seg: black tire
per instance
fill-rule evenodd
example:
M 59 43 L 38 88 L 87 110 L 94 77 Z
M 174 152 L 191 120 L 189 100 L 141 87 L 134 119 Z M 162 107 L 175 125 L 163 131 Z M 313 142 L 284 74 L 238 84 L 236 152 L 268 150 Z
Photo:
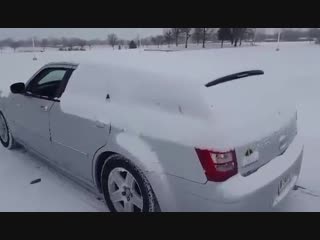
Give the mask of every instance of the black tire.
M 155 195 L 149 182 L 140 169 L 139 169 L 134 165 L 127 159 L 119 155 L 113 155 L 106 159 L 101 172 L 101 181 L 102 191 L 104 195 L 105 200 L 108 207 L 111 212 L 117 212 L 116 208 L 110 198 L 110 194 L 108 188 L 108 181 L 110 173 L 116 168 L 122 168 L 129 172 L 134 178 L 139 187 L 140 193 L 142 197 L 143 207 L 142 212 L 155 212 L 160 210 L 159 206 L 156 199 Z
M 3 146 L 4 147 L 8 149 L 14 149 L 16 145 L 11 133 L 5 117 L 1 111 L 0 110 L 0 114 L 4 121 L 7 131 L 7 139 L 6 141 L 0 137 L 0 141 Z

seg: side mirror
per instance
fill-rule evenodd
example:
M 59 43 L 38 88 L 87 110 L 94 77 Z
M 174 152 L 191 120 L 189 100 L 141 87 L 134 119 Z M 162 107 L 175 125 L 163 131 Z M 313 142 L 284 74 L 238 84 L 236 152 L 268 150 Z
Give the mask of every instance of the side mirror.
M 14 94 L 21 94 L 25 92 L 25 84 L 23 83 L 14 83 L 16 84 L 12 84 L 10 87 L 11 92 Z

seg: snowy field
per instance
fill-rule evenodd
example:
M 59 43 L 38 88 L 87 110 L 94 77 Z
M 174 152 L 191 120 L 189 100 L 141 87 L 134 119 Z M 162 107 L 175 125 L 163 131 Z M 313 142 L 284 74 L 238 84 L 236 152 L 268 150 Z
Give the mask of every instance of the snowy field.
M 33 62 L 34 53 L 27 53 L 4 51 L 0 56 L 0 90 L 7 91 L 11 83 L 25 81 L 39 68 L 45 63 L 53 61 L 63 61 L 83 59 L 87 60 L 112 62 L 127 57 L 128 64 L 136 64 L 136 59 L 146 58 L 151 63 L 144 68 L 152 70 L 153 66 L 164 60 L 170 65 L 179 62 L 173 71 L 177 74 L 187 68 L 194 69 L 193 74 L 199 78 L 199 84 L 203 84 L 202 80 L 211 77 L 201 73 L 202 68 L 212 68 L 212 80 L 218 75 L 240 70 L 260 69 L 265 71 L 265 75 L 270 78 L 270 84 L 283 93 L 283 98 L 291 98 L 298 109 L 299 131 L 305 142 L 304 160 L 297 190 L 291 192 L 287 198 L 277 207 L 276 211 L 320 211 L 320 179 L 318 172 L 320 168 L 320 163 L 318 159 L 317 148 L 320 144 L 320 114 L 317 110 L 320 99 L 319 91 L 320 87 L 320 46 L 308 43 L 281 43 L 279 52 L 275 52 L 276 44 L 268 43 L 257 46 L 237 48 L 213 49 L 197 51 L 157 52 L 143 51 L 142 49 L 130 50 L 95 49 L 84 52 L 60 52 L 51 50 L 43 53 L 36 53 L 38 60 Z M 0 147 L 0 211 L 103 211 L 108 210 L 100 198 L 49 167 L 40 160 L 23 150 L 8 151 Z M 41 182 L 30 184 L 33 180 L 41 178 Z

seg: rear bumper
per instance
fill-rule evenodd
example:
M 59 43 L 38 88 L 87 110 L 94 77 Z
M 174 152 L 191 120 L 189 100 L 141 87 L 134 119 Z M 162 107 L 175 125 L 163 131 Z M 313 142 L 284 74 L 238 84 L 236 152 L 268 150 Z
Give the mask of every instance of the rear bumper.
M 172 176 L 167 176 L 167 183 L 170 187 L 166 197 L 161 197 L 159 202 L 162 210 L 167 211 L 269 211 L 281 201 L 282 201 L 294 186 L 299 177 L 303 155 L 303 144 L 298 135 L 283 155 L 274 159 L 254 173 L 246 177 L 244 177 L 239 174 L 222 183 L 208 182 L 205 184 L 200 184 Z M 288 176 L 291 179 L 279 195 L 278 188 L 281 180 Z

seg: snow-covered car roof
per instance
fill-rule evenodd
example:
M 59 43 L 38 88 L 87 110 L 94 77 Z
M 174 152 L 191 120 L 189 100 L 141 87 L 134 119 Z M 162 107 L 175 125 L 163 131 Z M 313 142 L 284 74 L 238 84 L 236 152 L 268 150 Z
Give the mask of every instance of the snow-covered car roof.
M 136 104 L 154 108 L 155 107 L 165 111 L 173 112 L 182 111 L 186 114 L 190 114 L 198 116 L 204 111 L 204 104 L 201 97 L 201 92 L 204 87 L 202 84 L 197 84 L 194 82 L 187 82 L 181 77 L 141 70 L 132 67 L 122 66 L 104 63 L 83 62 L 69 62 L 51 63 L 51 65 L 59 65 L 64 64 L 78 67 L 72 75 L 69 81 L 67 89 L 64 95 L 80 95 L 105 101 L 108 94 L 111 102 Z
M 273 95 L 273 88 L 267 92 L 268 82 L 263 82 L 260 76 L 254 76 L 247 79 L 223 84 L 207 89 L 202 82 L 192 81 L 187 81 L 183 75 L 179 76 L 172 71 L 163 72 L 159 71 L 152 71 L 152 69 L 161 69 L 149 67 L 145 70 L 140 66 L 134 66 L 129 64 L 93 63 L 80 62 L 71 77 L 65 92 L 61 99 L 61 109 L 65 112 L 88 119 L 109 123 L 119 128 L 134 132 L 137 134 L 186 144 L 192 146 L 216 146 L 220 149 L 227 149 L 265 136 L 274 130 L 274 126 L 280 126 L 292 115 L 290 111 L 284 113 L 275 120 L 275 124 L 264 125 L 265 121 L 257 121 L 258 118 L 264 119 L 274 115 L 279 104 L 276 99 L 270 99 L 269 95 Z M 244 137 L 243 126 L 249 126 L 254 130 Z M 260 109 L 261 111 L 252 118 L 250 114 L 255 113 Z

